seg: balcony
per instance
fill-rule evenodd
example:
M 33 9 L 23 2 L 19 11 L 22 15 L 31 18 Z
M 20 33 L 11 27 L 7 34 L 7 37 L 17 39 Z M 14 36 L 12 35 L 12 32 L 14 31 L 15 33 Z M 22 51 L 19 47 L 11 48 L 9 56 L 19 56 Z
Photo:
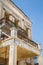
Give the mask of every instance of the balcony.
M 37 43 L 33 41 L 28 38 L 28 34 L 25 33 L 25 30 L 18 26 L 17 28 L 18 30 L 17 34 L 20 39 L 23 40 L 29 44 L 30 44 L 35 47 L 38 48 L 38 44 Z M 0 21 L 0 25 L 4 24 L 2 28 L 3 33 L 4 31 L 9 37 L 10 35 L 10 31 L 11 33 L 10 29 L 11 27 L 15 27 L 15 23 L 8 19 L 7 20 L 4 18 L 3 17 Z
M 1 40 L 0 44 L 1 42 L 0 48 L 3 47 L 5 47 L 11 44 L 12 43 L 13 43 L 17 45 L 18 51 L 18 58 L 19 56 L 19 55 L 23 55 L 24 58 L 25 57 L 30 57 L 40 55 L 40 51 L 41 53 L 40 49 L 39 49 L 36 47 L 27 42 L 25 42 L 25 41 L 20 39 L 16 37 L 11 37 L 4 40 Z M 12 42 L 12 41 L 13 41 L 14 42 Z M 27 53 L 27 54 L 26 55 L 26 53 Z M 26 56 L 24 56 L 24 55 L 25 55 Z M 22 56 L 21 56 L 21 57 L 22 57 Z
M 38 47 L 38 44 L 30 39 L 29 39 L 27 34 L 25 33 L 25 29 L 24 31 L 21 27 L 17 27 L 19 28 L 18 31 L 18 37 L 23 40 L 29 43 L 35 47 L 39 48 Z
M 15 45 L 13 46 L 17 45 L 17 60 L 20 59 L 28 58 L 40 55 L 40 50 L 36 48 L 30 44 L 26 42 L 25 41 L 20 39 L 16 37 L 12 37 L 8 38 L 4 40 L 1 41 L 0 50 L 0 64 L 4 63 L 2 64 L 6 63 L 4 64 L 9 63 L 9 55 L 10 45 L 14 43 Z
M 18 58 L 23 58 L 36 56 L 40 55 L 40 51 L 41 52 L 39 48 L 37 43 L 29 39 L 27 33 L 26 35 L 25 30 L 18 26 L 16 27 L 17 29 L 17 37 L 13 36 L 15 37 L 11 37 L 10 33 L 11 35 L 11 32 L 10 28 L 12 27 L 15 27 L 15 23 L 8 19 L 7 20 L 4 18 L 3 17 L 0 21 L 0 25 L 2 26 L 2 36 L 0 37 L 4 38 L 0 40 L 0 48 L 5 47 L 9 45 L 9 47 L 11 43 L 12 45 L 12 41 L 13 39 L 13 43 L 17 45 L 17 52 Z M 5 33 L 5 34 L 4 35 L 4 33 Z

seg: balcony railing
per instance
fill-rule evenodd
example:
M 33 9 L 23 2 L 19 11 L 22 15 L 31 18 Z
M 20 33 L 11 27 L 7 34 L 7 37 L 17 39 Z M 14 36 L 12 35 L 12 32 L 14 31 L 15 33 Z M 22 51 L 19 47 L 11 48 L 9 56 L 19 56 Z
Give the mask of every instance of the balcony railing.
M 38 47 L 38 44 L 37 43 L 33 41 L 28 38 L 28 34 L 25 33 L 25 30 L 18 26 L 17 28 L 18 30 L 17 34 L 18 32 L 18 37 L 22 39 L 35 47 L 39 48 Z M 15 27 L 15 23 L 8 19 L 7 20 L 4 18 L 3 17 L 0 21 L 0 24 L 5 23 L 8 28 Z
M 22 32 L 20 27 L 19 26 L 20 29 L 18 31 L 18 37 L 19 37 L 25 41 L 38 48 L 38 44 L 37 43 L 33 41 L 28 38 L 28 35 L 25 34 L 25 32 Z

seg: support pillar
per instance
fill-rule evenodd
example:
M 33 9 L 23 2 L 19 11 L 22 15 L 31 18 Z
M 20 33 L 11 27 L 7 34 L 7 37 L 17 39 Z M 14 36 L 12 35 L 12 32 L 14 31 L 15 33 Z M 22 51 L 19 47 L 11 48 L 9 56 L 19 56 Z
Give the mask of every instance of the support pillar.
M 38 56 L 38 63 L 39 65 L 43 65 L 43 56 L 39 55 L 41 56 Z
M 9 65 L 17 65 L 17 47 L 13 42 L 10 46 L 9 55 Z
M 11 45 L 10 44 L 9 56 L 9 65 L 17 65 L 17 46 L 14 42 L 14 40 L 13 38 Z M 17 29 L 14 27 L 12 27 L 11 30 L 11 36 L 17 36 Z
M 16 36 L 17 38 L 17 29 L 14 27 L 12 27 L 11 30 L 11 36 Z

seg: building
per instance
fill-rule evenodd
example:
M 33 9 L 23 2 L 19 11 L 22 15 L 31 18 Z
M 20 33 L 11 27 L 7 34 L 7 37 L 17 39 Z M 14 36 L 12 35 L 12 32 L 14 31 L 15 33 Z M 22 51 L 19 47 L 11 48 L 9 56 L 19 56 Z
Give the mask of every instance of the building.
M 39 57 L 41 56 L 41 50 L 40 45 L 33 41 L 32 38 L 32 23 L 30 19 L 15 5 L 11 0 L 0 0 L 0 65 L 40 65 L 40 61 L 39 63 L 40 59 Z M 37 63 L 34 62 L 36 58 L 38 59 Z

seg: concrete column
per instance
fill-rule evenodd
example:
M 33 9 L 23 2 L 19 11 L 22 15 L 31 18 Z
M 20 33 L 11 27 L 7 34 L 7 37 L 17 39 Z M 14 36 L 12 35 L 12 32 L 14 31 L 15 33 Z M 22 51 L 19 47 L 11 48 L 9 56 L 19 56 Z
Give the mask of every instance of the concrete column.
M 11 36 L 17 36 L 17 29 L 14 27 L 12 27 L 11 30 Z
M 43 56 L 39 55 L 41 56 L 38 56 L 38 63 L 39 65 L 43 65 Z
M 11 44 L 10 46 L 9 55 L 9 65 L 17 65 L 17 46 L 15 44 Z

